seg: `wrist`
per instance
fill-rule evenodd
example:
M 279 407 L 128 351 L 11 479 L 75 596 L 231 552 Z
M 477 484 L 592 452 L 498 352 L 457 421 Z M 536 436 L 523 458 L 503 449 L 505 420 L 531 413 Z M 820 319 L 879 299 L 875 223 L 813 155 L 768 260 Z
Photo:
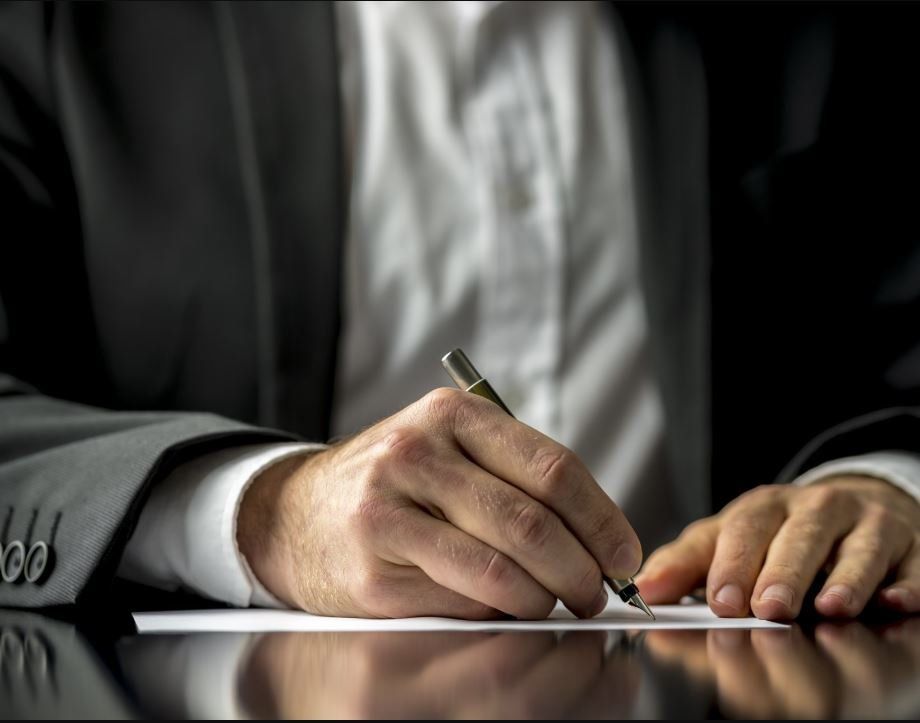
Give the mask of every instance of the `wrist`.
M 878 476 L 866 474 L 837 474 L 815 479 L 811 484 L 816 486 L 821 485 L 832 485 L 838 488 L 847 489 L 861 493 L 877 500 L 881 497 L 897 498 L 903 511 L 920 512 L 920 504 L 915 497 L 909 494 L 898 485 L 880 475 Z
M 290 519 L 290 512 L 300 508 L 292 499 L 302 477 L 300 472 L 307 459 L 315 455 L 315 451 L 308 452 L 283 459 L 265 469 L 256 476 L 244 494 L 240 504 L 237 522 L 237 542 L 240 551 L 258 581 L 273 595 L 290 607 L 302 607 L 294 582 L 291 542 L 294 538 L 293 532 L 298 526 L 297 522 Z

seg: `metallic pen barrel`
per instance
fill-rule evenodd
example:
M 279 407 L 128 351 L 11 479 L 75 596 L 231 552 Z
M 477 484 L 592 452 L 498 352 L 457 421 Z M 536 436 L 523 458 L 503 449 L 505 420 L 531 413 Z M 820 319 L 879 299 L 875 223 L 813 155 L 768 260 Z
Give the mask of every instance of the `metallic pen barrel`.
M 442 364 L 445 369 L 457 386 L 463 390 L 467 390 L 478 382 L 482 381 L 482 377 L 462 350 L 458 348 L 446 354 L 442 357 Z
M 455 349 L 442 357 L 442 364 L 457 386 L 464 390 L 485 398 L 496 404 L 512 417 L 513 415 L 489 383 L 479 373 L 462 350 Z
M 491 386 L 476 369 L 462 350 L 457 348 L 442 357 L 442 365 L 458 387 L 488 399 L 496 404 L 511 416 L 514 416 Z M 621 580 L 612 579 L 604 576 L 605 581 L 624 603 L 637 608 L 641 610 L 654 620 L 655 616 L 642 598 L 636 585 L 632 578 Z

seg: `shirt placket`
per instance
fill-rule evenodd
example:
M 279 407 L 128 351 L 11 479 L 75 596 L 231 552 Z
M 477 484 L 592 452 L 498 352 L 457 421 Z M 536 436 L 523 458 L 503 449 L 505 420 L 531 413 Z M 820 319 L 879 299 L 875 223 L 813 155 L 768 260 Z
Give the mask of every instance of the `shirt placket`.
M 523 420 L 549 434 L 558 434 L 559 418 L 558 378 L 561 362 L 563 298 L 565 274 L 564 219 L 549 116 L 537 69 L 523 39 L 509 33 L 494 38 L 482 33 L 476 46 L 475 93 L 468 116 L 471 145 L 482 184 L 485 225 L 482 241 L 482 288 L 476 344 L 477 357 L 512 410 Z

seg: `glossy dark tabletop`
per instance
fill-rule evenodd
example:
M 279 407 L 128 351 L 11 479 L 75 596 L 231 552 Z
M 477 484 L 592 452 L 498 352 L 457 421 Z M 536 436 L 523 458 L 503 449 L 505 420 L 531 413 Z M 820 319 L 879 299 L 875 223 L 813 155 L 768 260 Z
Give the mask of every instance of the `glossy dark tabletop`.
M 0 611 L 0 714 L 4 717 L 216 717 L 303 718 L 379 717 L 391 718 L 506 717 L 564 718 L 837 717 L 916 717 L 920 712 L 920 617 L 883 622 L 816 623 L 783 630 L 655 631 L 627 633 L 574 632 L 438 633 L 338 633 L 204 634 L 181 636 L 110 635 L 62 621 L 19 611 Z

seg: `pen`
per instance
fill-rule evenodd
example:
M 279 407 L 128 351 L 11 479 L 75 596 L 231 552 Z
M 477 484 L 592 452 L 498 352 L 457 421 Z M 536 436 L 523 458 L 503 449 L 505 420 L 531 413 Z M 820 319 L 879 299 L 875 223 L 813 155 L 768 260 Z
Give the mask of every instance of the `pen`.
M 514 416 L 498 395 L 490 384 L 475 368 L 463 351 L 458 348 L 445 355 L 442 359 L 442 365 L 458 387 L 466 391 L 471 392 L 489 400 L 497 405 L 512 417 Z M 622 579 L 612 579 L 604 575 L 603 579 L 620 598 L 625 603 L 641 610 L 654 620 L 655 616 L 642 598 L 636 585 L 632 578 Z

